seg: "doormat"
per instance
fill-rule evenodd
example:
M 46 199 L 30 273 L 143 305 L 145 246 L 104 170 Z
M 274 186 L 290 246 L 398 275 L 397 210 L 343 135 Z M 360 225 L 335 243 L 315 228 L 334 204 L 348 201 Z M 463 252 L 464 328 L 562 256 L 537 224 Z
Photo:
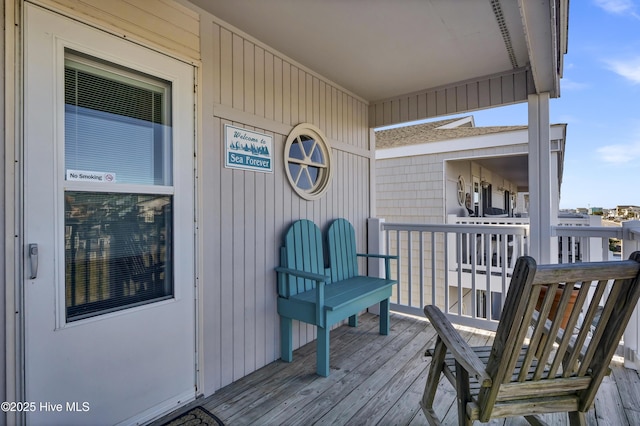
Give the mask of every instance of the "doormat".
M 201 406 L 198 406 L 193 408 L 174 419 L 164 424 L 163 426 L 193 426 L 197 425 L 206 426 L 224 426 L 224 423 L 219 419 Z

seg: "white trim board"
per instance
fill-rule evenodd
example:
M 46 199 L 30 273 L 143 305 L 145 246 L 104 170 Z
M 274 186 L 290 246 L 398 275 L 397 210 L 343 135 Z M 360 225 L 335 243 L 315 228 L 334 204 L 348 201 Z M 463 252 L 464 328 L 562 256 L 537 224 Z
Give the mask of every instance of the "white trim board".
M 375 157 L 379 160 L 385 159 L 450 152 L 509 146 L 529 143 L 528 129 L 523 129 L 506 132 L 497 133 L 433 142 L 381 149 L 377 149 Z M 551 127 L 550 137 L 552 142 L 564 139 L 564 125 L 555 125 Z M 562 144 L 552 144 L 552 147 L 558 147 Z

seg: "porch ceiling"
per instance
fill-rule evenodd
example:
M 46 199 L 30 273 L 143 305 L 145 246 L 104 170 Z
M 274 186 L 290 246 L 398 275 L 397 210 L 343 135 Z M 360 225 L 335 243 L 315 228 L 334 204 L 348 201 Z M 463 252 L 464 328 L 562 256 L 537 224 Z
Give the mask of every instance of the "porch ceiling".
M 473 160 L 483 167 L 494 171 L 498 171 L 501 176 L 517 185 L 518 191 L 527 192 L 529 187 L 528 177 L 528 155 L 524 154 L 525 155 L 503 156 L 480 159 L 475 159 Z
M 559 95 L 558 82 L 562 72 L 562 55 L 566 50 L 566 40 L 568 0 L 541 0 L 534 2 L 495 0 L 403 0 L 399 1 L 377 0 L 358 1 L 332 0 L 321 1 L 313 0 L 190 0 L 191 2 L 342 86 L 365 100 L 372 102 L 439 87 L 452 87 L 462 82 L 529 69 L 533 80 L 530 92 L 550 92 L 553 98 Z

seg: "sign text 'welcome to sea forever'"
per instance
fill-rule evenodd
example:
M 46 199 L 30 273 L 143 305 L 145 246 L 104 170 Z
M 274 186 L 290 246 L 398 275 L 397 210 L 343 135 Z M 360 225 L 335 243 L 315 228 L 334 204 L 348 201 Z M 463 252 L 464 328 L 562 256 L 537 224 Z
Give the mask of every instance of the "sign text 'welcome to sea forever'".
M 240 128 L 229 125 L 225 125 L 224 131 L 225 145 L 225 167 L 256 171 L 269 173 L 273 171 L 273 138 L 269 135 Z

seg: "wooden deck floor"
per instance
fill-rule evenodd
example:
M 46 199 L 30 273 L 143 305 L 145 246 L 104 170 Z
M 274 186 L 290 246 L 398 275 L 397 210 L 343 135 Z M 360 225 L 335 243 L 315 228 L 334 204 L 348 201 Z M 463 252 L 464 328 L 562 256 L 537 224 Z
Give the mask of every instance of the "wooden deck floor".
M 193 405 L 202 405 L 230 426 L 240 425 L 422 425 L 427 423 L 418 405 L 431 359 L 423 356 L 424 350 L 434 345 L 435 330 L 425 320 L 392 314 L 390 336 L 380 336 L 377 332 L 377 317 L 370 314 L 363 314 L 358 328 L 340 327 L 331 332 L 331 373 L 327 379 L 315 375 L 315 343 L 309 344 L 294 352 L 294 361 L 289 364 L 277 361 L 222 389 L 209 398 L 197 401 Z M 640 378 L 636 371 L 626 369 L 614 361 L 611 375 L 605 379 L 598 394 L 595 405 L 588 418 L 590 425 L 640 425 Z M 457 424 L 454 389 L 444 379 L 436 397 L 437 411 L 444 424 Z M 474 345 L 488 344 L 492 337 L 491 333 L 465 329 L 460 332 Z M 545 420 L 554 425 L 568 424 L 566 415 L 545 415 Z M 522 417 L 505 421 L 491 421 L 491 425 L 521 425 L 528 424 Z

